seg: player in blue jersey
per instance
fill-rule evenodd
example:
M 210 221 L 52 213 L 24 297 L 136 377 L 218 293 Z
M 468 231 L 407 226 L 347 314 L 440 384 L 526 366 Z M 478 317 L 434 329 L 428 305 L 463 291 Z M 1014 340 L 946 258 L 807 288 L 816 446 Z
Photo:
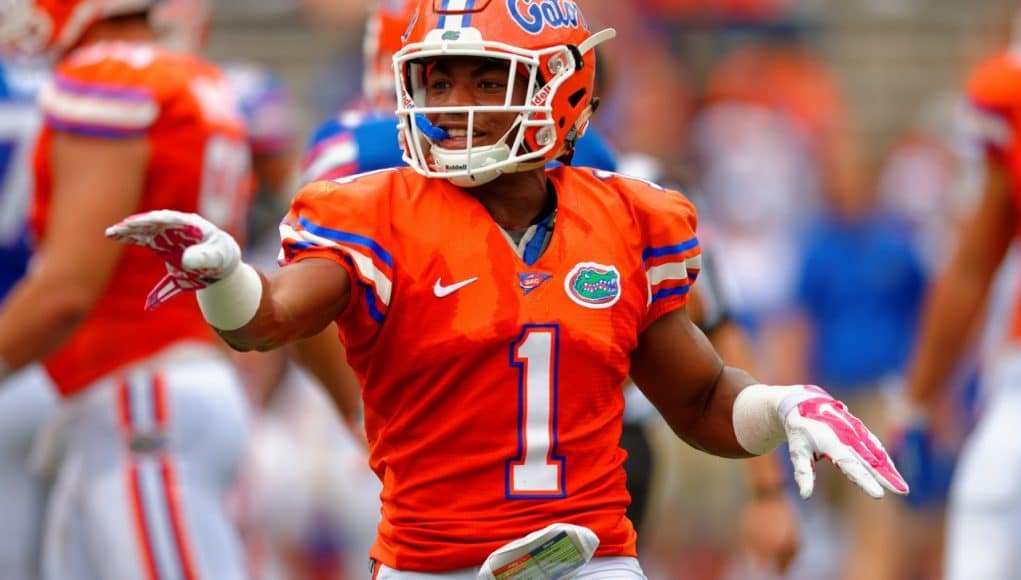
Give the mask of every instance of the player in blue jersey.
M 23 275 L 27 266 L 30 247 L 26 220 L 31 190 L 31 175 L 27 169 L 30 165 L 32 150 L 41 117 L 35 106 L 36 93 L 46 78 L 45 70 L 37 63 L 11 58 L 0 57 L 0 194 L 0 298 L 5 296 L 15 281 Z
M 39 366 L 33 366 L 0 381 L 0 535 L 5 539 L 0 544 L 0 578 L 32 580 L 39 577 L 39 553 L 46 489 L 42 476 L 30 467 L 30 455 L 37 442 L 38 436 L 56 403 L 55 394 L 48 378 Z M 36 94 L 49 75 L 41 62 L 8 57 L 0 54 L 0 303 L 27 269 L 31 245 L 27 224 L 27 218 L 32 188 L 31 157 L 41 117 L 35 103 Z
M 378 507 L 372 512 L 372 504 L 379 493 L 378 484 L 366 465 L 361 437 L 353 436 L 337 419 L 338 413 L 352 423 L 352 414 L 359 412 L 358 387 L 348 367 L 330 356 L 344 356 L 331 350 L 321 357 L 314 354 L 315 343 L 301 350 L 287 349 L 264 353 L 232 353 L 258 410 L 253 416 L 243 491 L 245 540 L 251 576 L 335 577 L 342 566 L 345 577 L 359 577 L 364 569 L 363 559 L 374 537 Z M 279 243 L 277 226 L 288 205 L 297 177 L 299 148 L 297 104 L 284 79 L 256 62 L 231 60 L 220 65 L 236 95 L 245 123 L 256 184 L 248 223 L 245 253 L 264 269 L 275 269 Z M 153 13 L 164 43 L 180 51 L 199 53 L 205 49 L 211 13 L 210 0 L 164 0 Z M 349 381 L 352 388 L 340 389 L 335 386 Z M 332 397 L 332 408 L 323 393 Z

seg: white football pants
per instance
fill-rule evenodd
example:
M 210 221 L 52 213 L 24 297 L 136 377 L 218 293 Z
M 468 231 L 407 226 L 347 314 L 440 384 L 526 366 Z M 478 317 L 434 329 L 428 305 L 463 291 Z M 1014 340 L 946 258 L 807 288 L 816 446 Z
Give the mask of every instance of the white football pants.
M 47 375 L 39 365 L 32 365 L 0 382 L 0 539 L 0 580 L 35 580 L 39 578 L 41 536 L 47 488 L 46 482 L 30 468 L 30 456 L 37 437 L 57 405 L 57 395 Z
M 998 580 L 1021 579 L 1021 536 L 1018 532 L 1021 525 L 1021 431 L 1017 428 L 1021 417 L 1021 352 L 1016 352 L 994 364 L 985 379 L 990 387 L 980 420 L 963 448 L 951 488 L 948 513 L 945 565 L 945 580 Z
M 247 402 L 233 368 L 215 348 L 183 348 L 93 383 L 87 390 L 63 402 L 57 416 L 63 449 L 46 523 L 43 572 L 45 580 L 238 580 L 245 577 L 243 553 L 235 528 L 228 516 L 224 498 L 235 482 L 246 436 Z

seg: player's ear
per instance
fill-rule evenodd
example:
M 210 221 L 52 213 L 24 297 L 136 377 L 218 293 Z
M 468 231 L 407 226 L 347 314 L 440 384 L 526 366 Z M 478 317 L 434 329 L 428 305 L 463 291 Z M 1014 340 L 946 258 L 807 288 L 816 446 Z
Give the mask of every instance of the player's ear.
M 573 159 L 575 143 L 584 135 L 588 128 L 590 119 L 599 105 L 600 101 L 598 97 L 593 97 L 588 105 L 582 111 L 573 129 L 568 134 L 565 140 L 565 152 L 556 159 L 565 165 L 570 165 Z

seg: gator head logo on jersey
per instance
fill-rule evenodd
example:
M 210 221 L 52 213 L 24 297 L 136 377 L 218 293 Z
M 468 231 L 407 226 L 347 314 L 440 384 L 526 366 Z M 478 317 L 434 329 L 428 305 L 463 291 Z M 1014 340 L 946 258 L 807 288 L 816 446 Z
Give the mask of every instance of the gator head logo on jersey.
M 588 28 L 576 3 L 571 0 L 507 0 L 508 11 L 513 19 L 522 29 L 531 34 L 539 34 L 545 27 L 558 28 Z
M 579 305 L 589 308 L 601 309 L 610 307 L 619 300 L 621 293 L 620 275 L 615 266 L 610 266 L 589 262 L 584 262 L 576 265 L 565 280 L 565 289 L 569 297 Z

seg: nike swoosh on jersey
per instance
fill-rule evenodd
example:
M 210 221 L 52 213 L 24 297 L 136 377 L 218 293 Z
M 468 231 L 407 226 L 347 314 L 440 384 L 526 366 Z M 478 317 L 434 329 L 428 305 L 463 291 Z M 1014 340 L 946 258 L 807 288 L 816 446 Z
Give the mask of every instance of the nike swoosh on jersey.
M 440 278 L 437 279 L 434 285 L 433 290 L 436 297 L 441 298 L 448 296 L 470 284 L 471 284 L 478 280 L 477 276 L 449 285 L 443 285 Z

